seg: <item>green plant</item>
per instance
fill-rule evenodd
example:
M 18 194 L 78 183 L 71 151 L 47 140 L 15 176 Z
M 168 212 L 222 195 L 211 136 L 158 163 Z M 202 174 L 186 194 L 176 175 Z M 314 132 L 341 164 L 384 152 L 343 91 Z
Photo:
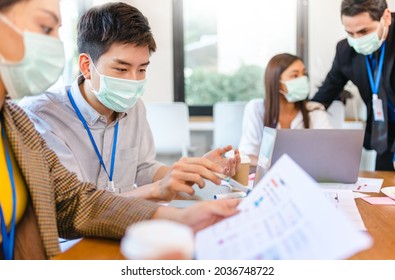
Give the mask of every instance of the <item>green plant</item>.
M 195 69 L 185 80 L 185 99 L 188 105 L 212 105 L 216 102 L 221 101 L 247 101 L 256 98 L 263 97 L 263 68 L 256 65 L 242 65 L 237 71 L 232 74 L 225 74 L 212 71 L 208 71 L 203 69 Z

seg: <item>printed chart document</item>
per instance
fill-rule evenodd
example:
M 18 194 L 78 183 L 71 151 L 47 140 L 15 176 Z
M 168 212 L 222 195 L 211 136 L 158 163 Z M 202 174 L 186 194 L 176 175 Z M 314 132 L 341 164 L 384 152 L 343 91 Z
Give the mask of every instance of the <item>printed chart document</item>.
M 253 190 L 239 205 L 240 213 L 198 232 L 196 236 L 196 259 L 267 259 L 271 260 L 282 259 L 295 259 L 306 260 L 321 259 L 326 260 L 347 258 L 362 250 L 369 248 L 373 242 L 366 232 L 359 231 L 351 220 L 342 211 L 337 211 L 333 204 L 319 188 L 316 182 L 289 157 L 285 154 L 270 170 Z

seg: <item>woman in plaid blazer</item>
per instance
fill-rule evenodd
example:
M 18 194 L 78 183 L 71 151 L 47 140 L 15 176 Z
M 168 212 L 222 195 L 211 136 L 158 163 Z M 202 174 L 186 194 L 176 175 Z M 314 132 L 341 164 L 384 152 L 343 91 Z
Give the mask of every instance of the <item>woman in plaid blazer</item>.
M 0 205 L 2 225 L 0 258 L 31 259 L 43 259 L 50 258 L 60 253 L 58 238 L 63 237 L 68 239 L 91 236 L 118 239 L 122 237 L 127 226 L 133 223 L 148 219 L 170 219 L 189 225 L 196 231 L 223 218 L 236 213 L 237 201 L 203 202 L 186 209 L 178 209 L 167 207 L 160 207 L 155 203 L 140 199 L 119 197 L 107 192 L 97 190 L 94 184 L 80 182 L 75 175 L 62 166 L 54 152 L 49 149 L 22 109 L 12 102 L 10 96 L 18 98 L 28 94 L 38 93 L 55 81 L 61 72 L 63 65 L 56 53 L 60 41 L 56 40 L 60 23 L 59 0 L 0 0 L 0 35 L 4 39 L 0 41 L 0 98 L 2 141 L 3 147 L 0 151 L 8 161 L 0 161 L 0 169 L 8 170 L 9 184 L 15 194 L 15 174 L 21 175 L 27 199 L 22 214 L 16 221 L 9 217 L 15 216 L 15 208 L 7 209 L 7 202 L 12 201 L 10 205 L 19 203 L 14 195 L 10 198 L 5 190 L 8 185 L 0 185 Z M 60 61 L 58 68 L 55 61 Z M 52 68 L 47 68 L 49 61 Z

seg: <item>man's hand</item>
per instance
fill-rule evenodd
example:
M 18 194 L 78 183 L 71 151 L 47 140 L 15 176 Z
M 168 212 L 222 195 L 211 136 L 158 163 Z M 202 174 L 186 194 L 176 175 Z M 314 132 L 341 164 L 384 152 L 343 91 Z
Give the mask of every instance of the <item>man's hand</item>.
M 222 182 L 213 172 L 221 173 L 225 172 L 223 168 L 210 160 L 203 158 L 181 158 L 179 161 L 173 164 L 161 180 L 157 181 L 155 186 L 153 186 L 151 193 L 151 198 L 163 200 L 173 200 L 178 192 L 184 192 L 190 195 L 194 195 L 194 191 L 192 185 L 196 183 L 202 189 L 205 185 L 204 179 L 208 179 L 218 185 Z
M 223 148 L 218 148 L 207 153 L 203 156 L 204 158 L 208 159 L 213 162 L 222 167 L 224 170 L 223 174 L 224 174 L 230 177 L 234 176 L 240 165 L 241 160 L 239 152 L 237 148 L 234 152 L 234 157 L 232 158 L 226 158 L 225 159 L 224 154 L 232 150 L 232 147 L 233 146 L 229 145 Z

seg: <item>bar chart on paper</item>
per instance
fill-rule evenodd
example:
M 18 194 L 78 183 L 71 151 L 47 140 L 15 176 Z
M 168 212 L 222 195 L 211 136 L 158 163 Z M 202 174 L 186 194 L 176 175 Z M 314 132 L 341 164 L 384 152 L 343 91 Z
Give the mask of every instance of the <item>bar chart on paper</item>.
M 371 239 L 366 233 L 360 232 L 349 218 L 335 208 L 332 202 L 328 200 L 318 187 L 316 182 L 308 175 L 294 162 L 287 155 L 280 159 L 246 198 L 239 204 L 240 213 L 223 221 L 198 232 L 196 238 L 196 259 L 340 259 L 346 258 L 361 250 L 368 248 L 371 244 Z

